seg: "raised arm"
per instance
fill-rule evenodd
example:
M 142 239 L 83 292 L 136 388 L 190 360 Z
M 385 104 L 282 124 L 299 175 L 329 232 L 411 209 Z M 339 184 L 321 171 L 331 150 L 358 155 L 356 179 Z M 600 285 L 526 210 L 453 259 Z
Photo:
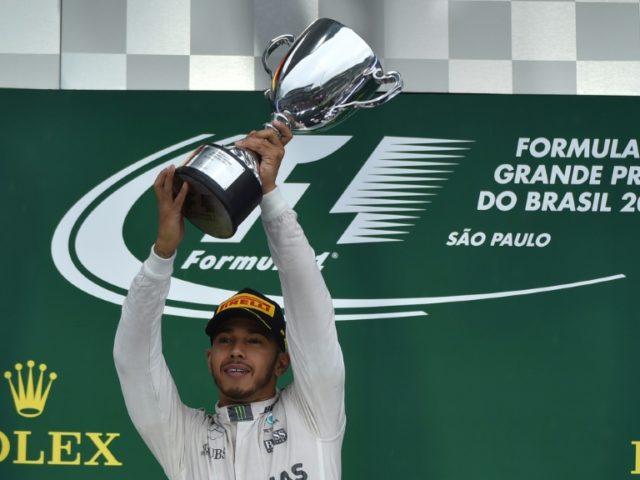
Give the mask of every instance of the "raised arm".
M 185 429 L 191 417 L 191 410 L 183 405 L 162 354 L 161 333 L 161 317 L 168 292 L 175 251 L 183 236 L 183 226 L 180 211 L 188 187 L 184 187 L 174 201 L 170 190 L 174 167 L 161 171 L 154 185 L 159 207 L 159 227 L 158 238 L 149 257 L 134 280 L 124 303 L 114 345 L 114 359 L 127 409 L 134 425 L 167 474 L 169 478 L 178 478 L 182 462 Z
M 342 353 L 338 342 L 332 301 L 328 290 L 316 263 L 315 254 L 298 223 L 296 214 L 287 204 L 274 183 L 283 153 L 283 147 L 290 139 L 290 132 L 281 124 L 275 124 L 283 135 L 281 139 L 273 132 L 266 131 L 256 132 L 239 145 L 257 151 L 262 156 L 261 169 L 264 196 L 261 205 L 263 222 L 272 256 L 279 272 L 284 299 L 285 314 L 287 321 L 287 340 L 294 377 L 293 392 L 299 400 L 311 427 L 320 438 L 331 439 L 343 431 L 345 423 L 344 398 L 344 380 L 345 374 Z

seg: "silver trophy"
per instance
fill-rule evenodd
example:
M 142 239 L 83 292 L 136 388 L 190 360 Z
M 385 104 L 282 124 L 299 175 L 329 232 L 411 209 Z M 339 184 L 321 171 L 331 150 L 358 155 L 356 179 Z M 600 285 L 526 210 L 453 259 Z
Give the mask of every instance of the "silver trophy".
M 292 35 L 282 35 L 271 40 L 266 47 L 262 59 L 263 66 L 271 78 L 271 88 L 264 93 L 273 105 L 272 121 L 278 120 L 286 124 L 293 132 L 310 132 L 325 129 L 342 120 L 359 108 L 371 108 L 385 103 L 400 93 L 403 84 L 400 75 L 393 71 L 385 73 L 379 60 L 365 41 L 352 30 L 337 21 L 325 18 L 317 20 L 304 30 L 297 39 Z M 184 181 L 189 182 L 189 191 L 182 212 L 197 228 L 217 238 L 230 238 L 241 223 L 261 201 L 262 191 L 258 170 L 259 157 L 253 152 L 230 145 L 207 144 L 199 147 L 182 167 L 177 169 L 173 191 L 177 192 Z M 274 73 L 268 65 L 269 58 L 279 46 L 290 46 Z M 382 84 L 391 84 L 385 93 L 376 93 Z

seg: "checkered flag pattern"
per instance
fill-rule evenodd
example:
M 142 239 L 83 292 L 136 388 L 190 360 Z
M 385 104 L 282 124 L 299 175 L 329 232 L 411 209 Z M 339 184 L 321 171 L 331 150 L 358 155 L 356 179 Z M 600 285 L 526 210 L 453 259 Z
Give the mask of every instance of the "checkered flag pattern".
M 317 17 L 331 17 L 355 29 L 380 56 L 386 69 L 401 71 L 408 92 L 465 92 L 640 95 L 640 0 L 593 1 L 409 0 L 165 0 L 3 0 L 0 4 L 0 87 L 67 89 L 200 90 L 260 90 L 266 87 L 268 77 L 262 70 L 260 56 L 266 41 L 282 33 L 298 34 Z

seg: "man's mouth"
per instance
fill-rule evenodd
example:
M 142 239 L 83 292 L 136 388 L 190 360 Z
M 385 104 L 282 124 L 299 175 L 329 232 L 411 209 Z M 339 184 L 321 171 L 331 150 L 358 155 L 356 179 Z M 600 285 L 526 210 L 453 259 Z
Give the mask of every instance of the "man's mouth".
M 243 365 L 239 365 L 235 364 L 233 365 L 229 365 L 223 368 L 223 372 L 227 375 L 233 378 L 239 378 L 250 373 L 250 369 Z

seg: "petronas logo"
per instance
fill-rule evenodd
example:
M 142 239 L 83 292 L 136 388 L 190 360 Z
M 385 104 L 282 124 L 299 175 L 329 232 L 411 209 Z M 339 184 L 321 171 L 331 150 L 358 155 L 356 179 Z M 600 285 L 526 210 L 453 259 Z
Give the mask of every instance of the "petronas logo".
M 14 382 L 12 371 L 5 371 L 4 376 L 8 381 L 10 390 L 12 395 L 17 413 L 22 416 L 28 418 L 33 418 L 39 416 L 44 410 L 53 382 L 57 377 L 56 372 L 50 372 L 48 376 L 48 383 L 44 385 L 44 379 L 47 366 L 42 362 L 38 367 L 38 378 L 34 381 L 34 371 L 35 362 L 32 360 L 25 362 L 28 369 L 26 382 L 23 373 L 23 365 L 18 362 L 15 366 L 17 386 Z

